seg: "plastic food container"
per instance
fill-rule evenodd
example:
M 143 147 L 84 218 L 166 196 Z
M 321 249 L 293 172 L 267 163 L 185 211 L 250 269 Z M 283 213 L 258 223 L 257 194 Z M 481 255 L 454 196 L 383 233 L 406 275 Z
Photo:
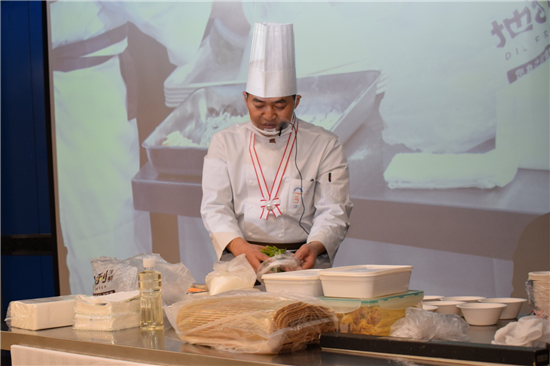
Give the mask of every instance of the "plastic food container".
M 246 85 L 241 83 L 203 87 L 196 90 L 165 118 L 145 140 L 142 145 L 146 149 L 148 159 L 158 174 L 201 176 L 202 172 L 203 159 L 207 152 L 208 146 L 214 133 L 234 124 L 248 121 L 248 111 L 244 102 L 242 93 Z M 381 72 L 372 70 L 354 72 L 302 77 L 297 79 L 297 86 L 303 98 L 297 111 L 297 117 L 303 120 L 323 127 L 339 136 L 343 144 L 365 121 L 372 111 L 376 94 L 376 86 Z M 193 146 L 162 146 L 166 136 L 178 130 L 182 136 L 193 141 Z
M 324 295 L 330 297 L 357 298 L 371 298 L 406 292 L 408 289 L 412 270 L 412 266 L 394 265 L 357 265 L 353 266 L 338 267 L 323 270 L 319 273 L 323 289 Z
M 305 294 L 317 297 L 323 296 L 323 290 L 319 274 L 320 270 L 313 269 L 311 270 L 306 270 L 287 272 L 263 274 L 262 279 L 264 281 L 267 292 L 278 293 L 285 291 L 296 293 Z
M 405 317 L 407 307 L 422 307 L 423 291 L 412 290 L 404 293 L 370 299 L 353 299 L 343 298 L 321 297 L 321 300 L 334 309 L 339 320 L 338 332 L 383 336 L 388 336 L 393 323 L 399 319 Z

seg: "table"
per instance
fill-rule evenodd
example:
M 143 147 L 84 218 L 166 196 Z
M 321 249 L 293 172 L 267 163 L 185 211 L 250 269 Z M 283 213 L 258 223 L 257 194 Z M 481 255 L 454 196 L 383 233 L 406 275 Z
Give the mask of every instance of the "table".
M 182 342 L 172 328 L 159 331 L 142 332 L 138 327 L 114 332 L 77 331 L 69 327 L 56 328 L 38 331 L 31 331 L 13 328 L 9 329 L 3 323 L 1 334 L 1 350 L 9 350 L 12 345 L 21 345 L 100 357 L 163 365 L 308 365 L 341 366 L 386 365 L 404 365 L 404 356 L 340 350 L 332 350 L 324 349 L 317 345 L 311 345 L 305 350 L 288 354 L 274 355 L 236 354 L 218 351 L 207 347 L 195 346 Z M 495 330 L 508 323 L 503 321 L 493 327 L 473 327 L 469 328 L 470 343 L 478 345 L 489 344 L 493 338 Z M 482 363 L 426 358 L 414 358 L 414 365 L 451 365 L 462 364 L 478 365 Z

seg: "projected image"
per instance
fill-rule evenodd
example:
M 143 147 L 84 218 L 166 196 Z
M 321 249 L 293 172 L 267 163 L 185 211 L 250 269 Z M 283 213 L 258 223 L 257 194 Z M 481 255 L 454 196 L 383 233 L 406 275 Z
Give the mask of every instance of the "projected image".
M 201 177 L 203 159 L 213 134 L 229 126 L 249 120 L 241 92 L 245 89 L 253 22 L 264 21 L 294 24 L 298 92 L 302 97 L 296 116 L 338 134 L 349 161 L 352 201 L 359 212 L 371 211 L 371 201 L 540 215 L 550 212 L 550 181 L 549 126 L 550 4 L 546 2 L 318 2 L 162 2 L 60 1 L 49 4 L 50 49 L 61 227 L 73 293 L 90 293 L 91 259 L 102 255 L 123 258 L 152 250 L 150 212 L 178 215 L 180 233 L 205 230 L 183 223 L 183 216 L 200 217 L 198 210 L 191 215 L 187 203 Z M 212 253 L 203 242 L 194 255 L 209 258 L 198 264 L 211 270 Z M 353 233 L 355 239 L 372 241 L 372 231 Z M 377 237 L 380 242 L 414 245 Z M 180 243 L 181 258 L 185 247 Z

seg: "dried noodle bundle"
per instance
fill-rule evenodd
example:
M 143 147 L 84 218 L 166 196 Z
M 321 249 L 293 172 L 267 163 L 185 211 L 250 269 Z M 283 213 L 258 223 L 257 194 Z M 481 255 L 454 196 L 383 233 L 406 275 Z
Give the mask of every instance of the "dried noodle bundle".
M 190 302 L 184 302 L 177 312 L 176 323 L 176 328 L 181 339 L 189 343 L 205 345 L 228 351 L 251 353 L 275 353 L 296 351 L 305 348 L 307 344 L 318 342 L 321 333 L 336 330 L 336 318 L 332 309 L 324 306 L 314 298 L 296 297 L 288 295 L 265 293 L 235 291 L 220 295 L 197 299 Z

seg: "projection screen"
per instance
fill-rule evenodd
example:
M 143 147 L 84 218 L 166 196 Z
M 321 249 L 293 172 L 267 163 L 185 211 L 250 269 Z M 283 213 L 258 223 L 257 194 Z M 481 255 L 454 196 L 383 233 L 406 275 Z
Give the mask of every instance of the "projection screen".
M 550 210 L 549 114 L 550 2 L 544 1 L 496 2 L 183 2 L 48 1 L 49 53 L 60 255 L 63 293 L 91 293 L 93 284 L 91 260 L 102 255 L 122 259 L 144 252 L 158 252 L 169 262 L 183 262 L 201 283 L 217 258 L 200 217 L 202 160 L 213 132 L 248 119 L 241 93 L 246 79 L 252 24 L 259 21 L 294 23 L 298 88 L 302 99 L 297 116 L 336 133 L 344 146 L 349 164 L 353 206 L 351 228 L 333 264 L 413 264 L 411 287 L 439 295 L 526 296 L 524 286 L 528 271 L 548 270 L 548 214 Z

